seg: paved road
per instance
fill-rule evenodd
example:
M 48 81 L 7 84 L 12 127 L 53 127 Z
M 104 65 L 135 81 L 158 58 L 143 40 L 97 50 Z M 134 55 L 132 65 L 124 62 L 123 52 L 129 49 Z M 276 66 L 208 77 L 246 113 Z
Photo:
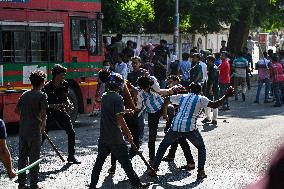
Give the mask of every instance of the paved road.
M 202 125 L 199 120 L 198 127 L 201 133 L 204 138 L 207 151 L 206 172 L 209 177 L 202 182 L 196 182 L 196 170 L 189 172 L 175 169 L 186 162 L 180 147 L 177 153 L 176 158 L 174 163 L 170 163 L 162 162 L 160 169 L 158 178 L 151 178 L 147 176 L 145 164 L 136 156 L 132 161 L 135 170 L 140 177 L 142 181 L 148 181 L 152 183 L 149 188 L 156 189 L 162 189 L 178 188 L 185 189 L 189 188 L 206 189 L 235 189 L 242 188 L 247 184 L 252 182 L 264 173 L 271 157 L 274 151 L 283 143 L 284 129 L 284 107 L 280 108 L 271 107 L 273 104 L 253 104 L 253 97 L 255 92 L 255 88 L 248 93 L 247 102 L 240 102 L 230 101 L 231 110 L 226 112 L 220 112 L 220 116 L 218 120 L 218 126 L 208 125 Z M 45 143 L 42 149 L 42 156 L 45 160 L 41 163 L 40 170 L 40 185 L 48 189 L 85 189 L 90 180 L 90 175 L 95 158 L 97 154 L 97 140 L 99 132 L 99 123 L 98 118 L 90 117 L 81 114 L 76 124 L 76 130 L 77 138 L 76 143 L 78 159 L 82 161 L 82 165 L 64 165 L 51 149 L 49 145 Z M 98 186 L 104 189 L 116 188 L 125 189 L 131 188 L 126 176 L 119 165 L 116 174 L 112 177 L 107 175 L 107 171 L 110 166 L 110 158 L 108 158 L 101 173 L 99 184 Z M 50 136 L 63 153 L 64 157 L 67 158 L 67 141 L 65 133 L 59 130 L 49 132 Z M 6 177 L 4 173 L 2 165 L 0 165 L 0 188 L 11 189 L 16 188 L 17 184 Z M 18 139 L 16 134 L 10 134 L 8 141 L 9 146 L 11 150 L 15 166 L 18 154 L 17 149 Z M 158 135 L 157 146 L 164 136 L 163 129 L 165 122 L 161 121 Z M 147 159 L 148 152 L 146 143 L 142 145 L 143 153 Z M 197 162 L 197 151 L 191 144 L 193 155 Z M 145 139 L 147 140 L 147 129 Z

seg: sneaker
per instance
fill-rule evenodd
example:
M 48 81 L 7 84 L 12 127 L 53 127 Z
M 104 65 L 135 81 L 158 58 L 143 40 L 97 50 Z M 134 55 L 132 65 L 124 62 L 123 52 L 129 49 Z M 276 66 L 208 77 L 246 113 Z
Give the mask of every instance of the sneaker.
M 246 94 L 242 93 L 242 100 L 245 101 L 245 95 Z
M 256 101 L 255 99 L 254 103 L 259 104 L 259 101 Z
M 217 120 L 212 120 L 211 124 L 217 125 Z
M 267 100 L 265 100 L 264 103 L 269 103 L 269 101 Z
M 76 156 L 68 156 L 67 161 L 69 163 L 76 164 L 80 164 L 82 163 L 78 161 L 75 157 Z
M 180 169 L 190 170 L 194 170 L 195 168 L 195 163 L 191 163 L 180 167 Z
M 198 171 L 197 178 L 199 180 L 203 180 L 201 179 L 207 178 L 207 175 L 206 175 L 204 170 L 200 170 L 202 171 Z
M 147 189 L 150 185 L 150 183 L 141 183 L 139 184 L 141 185 L 132 187 L 132 189 Z
M 165 156 L 165 157 L 161 160 L 166 162 L 170 162 L 174 161 L 174 157 Z
M 116 168 L 116 166 L 111 166 L 108 171 L 109 174 L 111 175 L 115 174 Z
M 18 189 L 30 189 L 29 186 L 20 184 L 19 186 L 18 184 Z
M 200 122 L 205 123 L 212 121 L 210 120 L 206 118 L 204 119 Z

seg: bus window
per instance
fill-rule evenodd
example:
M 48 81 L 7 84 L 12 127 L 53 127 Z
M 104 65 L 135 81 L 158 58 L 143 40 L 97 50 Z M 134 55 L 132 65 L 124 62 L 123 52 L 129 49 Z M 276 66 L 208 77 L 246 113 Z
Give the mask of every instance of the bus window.
M 87 21 L 82 19 L 72 19 L 71 22 L 71 30 L 72 34 L 71 38 L 72 44 L 72 50 L 86 50 L 87 48 L 87 37 L 86 33 L 87 29 Z
M 51 31 L 49 35 L 50 37 L 50 55 L 50 61 L 57 62 L 62 62 L 63 60 L 63 45 L 62 47 L 63 41 L 62 36 L 62 32 L 59 32 Z
M 102 53 L 102 40 L 101 33 L 102 33 L 100 28 L 101 24 L 100 26 L 101 21 L 90 20 L 88 23 L 89 33 L 90 39 L 90 46 L 89 50 L 91 54 L 96 55 L 101 55 Z
M 47 62 L 48 60 L 48 48 L 47 41 L 48 43 L 47 36 L 47 32 L 45 31 L 31 31 L 30 34 L 30 58 L 29 58 L 31 62 Z
M 26 61 L 25 50 L 25 32 L 23 31 L 3 31 L 2 34 L 2 62 L 9 62 L 13 63 L 18 62 L 24 62 Z
M 97 54 L 97 28 L 96 21 L 92 20 L 90 20 L 88 24 L 89 31 L 90 41 L 90 46 L 89 50 L 91 54 Z

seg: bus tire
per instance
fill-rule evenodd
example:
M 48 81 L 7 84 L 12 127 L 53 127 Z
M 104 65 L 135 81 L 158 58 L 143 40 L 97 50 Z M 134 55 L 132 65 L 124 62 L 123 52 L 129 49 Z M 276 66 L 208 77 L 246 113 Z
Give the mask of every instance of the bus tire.
M 69 99 L 72 104 L 73 102 L 74 108 L 72 111 L 68 112 L 69 115 L 73 124 L 74 124 L 77 118 L 78 114 L 78 99 L 76 94 L 74 90 L 70 87 L 69 86 L 68 91 L 69 91 L 67 96 L 68 96 Z

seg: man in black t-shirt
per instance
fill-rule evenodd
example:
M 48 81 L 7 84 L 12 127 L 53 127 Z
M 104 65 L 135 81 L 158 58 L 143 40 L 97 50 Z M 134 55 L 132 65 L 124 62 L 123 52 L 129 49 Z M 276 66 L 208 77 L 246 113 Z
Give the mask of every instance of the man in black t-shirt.
M 92 172 L 91 178 L 90 189 L 95 189 L 98 182 L 100 173 L 105 160 L 110 153 L 118 160 L 128 177 L 130 181 L 133 188 L 143 188 L 149 186 L 141 184 L 140 179 L 134 171 L 128 154 L 128 149 L 126 144 L 123 139 L 123 132 L 127 137 L 129 143 L 133 144 L 133 139 L 130 131 L 128 128 L 123 116 L 126 114 L 133 113 L 133 111 L 124 109 L 124 104 L 123 97 L 119 95 L 118 91 L 119 92 L 123 86 L 124 82 L 122 79 L 114 75 L 110 75 L 106 83 L 107 91 L 102 97 L 101 106 L 102 106 L 101 110 L 100 133 L 98 148 L 98 154 Z
M 62 66 L 58 64 L 57 63 L 52 70 L 52 75 L 53 77 L 51 81 L 46 84 L 42 91 L 46 93 L 48 97 L 48 101 L 49 107 L 47 113 L 48 117 L 47 121 L 49 124 L 53 121 L 57 122 L 61 128 L 65 130 L 68 136 L 68 157 L 67 161 L 70 163 L 79 164 L 81 163 L 76 159 L 74 155 L 75 153 L 75 133 L 71 119 L 66 110 L 67 109 L 72 108 L 72 106 L 69 101 L 67 97 L 68 91 L 68 82 L 64 80 L 65 74 L 67 69 Z

